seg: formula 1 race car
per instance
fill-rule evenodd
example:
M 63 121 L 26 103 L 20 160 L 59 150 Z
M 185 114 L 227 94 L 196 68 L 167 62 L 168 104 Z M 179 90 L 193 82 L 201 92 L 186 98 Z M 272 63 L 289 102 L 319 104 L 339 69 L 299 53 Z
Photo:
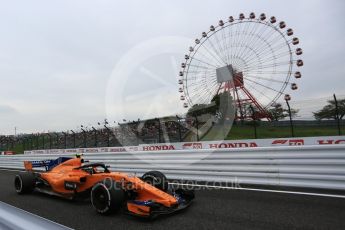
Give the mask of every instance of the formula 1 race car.
M 140 178 L 125 173 L 117 172 L 111 172 L 104 163 L 89 163 L 85 161 L 79 155 L 75 158 L 61 157 L 55 160 L 33 161 L 25 161 L 24 164 L 26 171 L 15 176 L 14 184 L 16 192 L 19 194 L 29 193 L 35 190 L 41 192 L 72 199 L 80 197 L 90 197 L 92 205 L 98 213 L 107 214 L 122 209 L 126 212 L 137 216 L 153 218 L 161 214 L 169 214 L 185 208 L 189 206 L 194 198 L 194 191 L 190 190 L 177 189 L 169 188 L 168 182 L 164 174 L 158 171 L 151 171 L 146 173 Z M 38 167 L 45 167 L 45 172 L 32 171 Z

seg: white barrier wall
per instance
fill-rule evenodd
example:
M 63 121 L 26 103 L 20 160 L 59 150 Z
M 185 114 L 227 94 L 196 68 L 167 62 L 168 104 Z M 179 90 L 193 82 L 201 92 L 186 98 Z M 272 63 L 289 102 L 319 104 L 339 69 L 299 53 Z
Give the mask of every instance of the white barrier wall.
M 91 162 L 105 162 L 112 170 L 131 173 L 134 173 L 139 176 L 148 171 L 153 170 L 159 170 L 166 174 L 168 178 L 173 179 L 218 182 L 225 182 L 230 183 L 230 186 L 234 184 L 251 184 L 316 188 L 345 190 L 345 145 L 339 144 L 329 145 L 267 147 L 245 148 L 181 150 L 153 151 L 118 152 L 116 154 L 109 152 L 85 153 L 83 157 Z M 23 160 L 35 160 L 54 159 L 61 156 L 74 156 L 74 153 L 51 154 L 33 154 L 0 156 L 0 168 L 23 169 Z
M 47 154 L 70 153 L 88 153 L 111 152 L 117 153 L 120 152 L 147 151 L 155 151 L 178 150 L 203 149 L 220 149 L 243 148 L 271 147 L 288 146 L 318 145 L 330 145 L 345 144 L 345 136 L 322 136 L 320 137 L 307 137 L 287 138 L 265 139 L 232 140 L 216 141 L 192 142 L 162 143 L 163 144 L 144 144 L 137 146 L 112 147 L 90 148 L 66 149 L 37 150 L 25 151 L 24 154 Z

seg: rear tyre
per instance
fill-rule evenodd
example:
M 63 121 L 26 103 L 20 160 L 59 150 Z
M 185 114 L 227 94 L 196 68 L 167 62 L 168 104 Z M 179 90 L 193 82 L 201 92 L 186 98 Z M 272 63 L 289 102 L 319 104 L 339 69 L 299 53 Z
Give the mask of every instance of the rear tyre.
M 100 182 L 94 185 L 91 191 L 91 201 L 92 205 L 98 213 L 106 215 L 114 212 L 119 210 L 123 206 L 125 198 L 125 194 L 122 188 L 121 189 L 121 184 L 114 181 L 111 182 L 113 183 L 106 183 Z
M 34 190 L 35 184 L 36 179 L 34 174 L 29 172 L 24 172 L 26 173 L 21 173 L 16 175 L 14 181 L 14 185 L 15 189 L 18 194 L 23 194 L 30 193 Z
M 149 171 L 142 176 L 142 180 L 145 182 L 150 184 L 159 189 L 165 192 L 166 191 L 168 190 L 168 182 L 166 177 L 162 172 L 158 171 Z

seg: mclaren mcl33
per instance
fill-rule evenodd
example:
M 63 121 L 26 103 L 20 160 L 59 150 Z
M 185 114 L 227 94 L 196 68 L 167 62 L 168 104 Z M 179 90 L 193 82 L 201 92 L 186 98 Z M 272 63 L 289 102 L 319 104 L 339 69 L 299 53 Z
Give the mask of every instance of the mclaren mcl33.
M 101 214 L 107 214 L 121 210 L 121 209 L 130 214 L 142 217 L 154 218 L 162 214 L 169 214 L 184 209 L 189 206 L 194 198 L 194 190 L 174 189 L 169 187 L 168 182 L 164 174 L 158 171 L 150 171 L 144 174 L 141 178 L 124 173 L 118 172 L 111 172 L 107 166 L 103 163 L 89 163 L 79 156 L 75 158 L 61 157 L 54 160 L 32 161 L 25 161 L 24 164 L 26 171 L 15 176 L 14 183 L 15 189 L 18 194 L 23 194 L 35 191 L 46 193 L 72 199 L 80 197 L 84 197 L 90 198 L 92 205 L 97 212 Z M 33 168 L 44 167 L 46 171 L 34 171 Z

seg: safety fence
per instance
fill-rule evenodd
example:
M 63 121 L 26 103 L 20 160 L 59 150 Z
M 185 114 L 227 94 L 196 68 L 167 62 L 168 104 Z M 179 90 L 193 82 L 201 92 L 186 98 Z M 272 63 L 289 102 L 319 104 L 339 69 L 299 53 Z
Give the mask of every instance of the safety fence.
M 226 149 L 173 150 L 148 152 L 142 151 L 110 153 L 101 152 L 97 153 L 85 153 L 83 157 L 91 162 L 105 162 L 112 170 L 126 172 L 135 174 L 139 176 L 150 170 L 159 170 L 166 174 L 168 178 L 174 179 L 213 182 L 221 182 L 241 185 L 246 184 L 278 186 L 290 186 L 308 188 L 330 189 L 345 190 L 345 144 L 339 144 L 337 145 L 301 146 L 267 147 Z M 19 169 L 23 169 L 23 160 L 38 160 L 51 159 L 63 156 L 73 156 L 73 153 L 63 154 L 38 154 L 16 155 L 0 156 L 0 168 Z
M 81 125 L 76 129 L 72 129 L 49 132 L 22 133 L 16 127 L 13 135 L 0 135 L 0 151 L 13 151 L 20 154 L 26 150 L 55 149 L 112 147 L 135 146 L 143 144 L 203 141 L 212 141 L 221 139 L 232 140 L 271 138 L 306 137 L 325 136 L 340 136 L 345 134 L 345 95 L 330 95 L 326 97 L 278 102 L 273 104 L 267 111 L 271 115 L 271 119 L 257 119 L 255 112 L 248 108 L 242 111 L 242 115 L 248 118 L 243 120 L 229 121 L 220 113 L 210 113 L 201 108 L 185 115 L 176 115 L 157 118 L 130 120 L 115 121 L 105 120 L 93 124 Z

